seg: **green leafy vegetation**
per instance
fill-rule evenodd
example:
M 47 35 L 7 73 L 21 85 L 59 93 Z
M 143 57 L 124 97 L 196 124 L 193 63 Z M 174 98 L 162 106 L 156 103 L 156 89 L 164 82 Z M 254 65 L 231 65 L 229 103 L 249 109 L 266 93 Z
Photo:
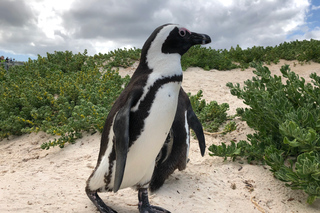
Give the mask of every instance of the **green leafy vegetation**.
M 214 69 L 221 70 L 230 70 L 236 68 L 240 67 L 239 66 L 233 63 L 229 53 L 227 50 L 217 50 L 209 48 L 202 47 L 198 45 L 189 49 L 187 53 L 186 53 L 182 56 L 181 61 L 182 69 L 185 70 L 189 67 L 200 67 L 206 70 Z
M 209 148 L 211 156 L 231 157 L 234 161 L 237 157 L 246 157 L 249 162 L 255 160 L 265 162 L 271 167 L 271 170 L 278 179 L 287 182 L 287 185 L 293 189 L 303 189 L 309 196 L 307 202 L 312 203 L 315 199 L 320 197 L 320 110 L 319 106 L 320 102 L 320 77 L 314 73 L 310 75 L 313 83 L 306 83 L 305 80 L 290 70 L 288 65 L 282 66 L 281 70 L 282 76 L 272 76 L 268 68 L 264 67 L 260 64 L 252 64 L 257 69 L 254 72 L 256 76 L 251 79 L 244 82 L 243 88 L 238 84 L 226 84 L 230 89 L 232 94 L 243 100 L 249 107 L 244 109 L 238 107 L 237 114 L 252 128 L 257 132 L 254 134 L 247 135 L 247 141 L 233 142 L 229 145 L 223 144 L 219 146 L 213 145 Z M 285 83 L 282 82 L 286 79 Z
M 274 63 L 278 63 L 280 59 L 291 60 L 298 60 L 302 64 L 309 61 L 312 61 L 320 63 L 320 41 L 311 39 L 310 41 L 305 40 L 303 41 L 299 41 L 285 42 L 274 47 L 269 46 L 265 47 L 259 46 L 255 46 L 251 48 L 243 49 L 238 45 L 237 47 L 231 47 L 230 50 L 222 49 L 217 50 L 198 46 L 193 47 L 183 56 L 181 61 L 183 70 L 187 69 L 189 67 L 200 67 L 206 70 L 214 69 L 221 70 L 228 70 L 236 68 L 241 68 L 243 69 L 248 68 L 251 62 L 264 62 L 267 64 Z
M 123 48 L 125 49 L 118 49 L 104 54 L 100 53 L 96 55 L 93 56 L 93 60 L 98 64 L 100 65 L 102 64 L 106 64 L 108 68 L 109 67 L 122 67 L 126 68 L 131 66 L 134 62 L 140 59 L 141 49 L 134 48 L 130 49 Z
M 113 103 L 122 90 L 124 85 L 129 81 L 129 77 L 123 78 L 114 70 L 112 70 L 110 65 L 105 66 L 106 71 L 102 74 L 99 70 L 98 62 L 92 57 L 87 57 L 86 51 L 82 54 L 74 54 L 71 52 L 68 51 L 64 52 L 56 52 L 45 57 L 38 56 L 38 60 L 30 60 L 23 65 L 11 67 L 7 75 L 4 69 L 0 68 L 0 81 L 1 85 L 0 90 L 0 138 L 5 138 L 11 135 L 20 135 L 24 133 L 43 131 L 53 135 L 62 136 L 55 140 L 43 144 L 42 148 L 48 149 L 49 147 L 58 145 L 62 148 L 67 141 L 73 143 L 77 138 L 81 137 L 83 131 L 93 132 L 102 130 L 107 115 Z M 116 65 L 113 60 L 112 66 Z
M 206 103 L 206 102 L 202 97 L 202 92 L 200 89 L 197 94 L 192 96 L 189 92 L 189 100 L 190 98 L 191 105 L 195 113 L 202 124 L 205 131 L 212 132 L 217 132 L 220 126 L 228 119 L 226 111 L 229 109 L 229 105 L 226 103 L 224 103 L 220 105 L 215 101 L 211 101 L 210 103 Z M 236 124 L 232 123 L 227 126 L 226 125 L 225 131 L 227 132 L 231 131 L 235 129 L 235 125 Z

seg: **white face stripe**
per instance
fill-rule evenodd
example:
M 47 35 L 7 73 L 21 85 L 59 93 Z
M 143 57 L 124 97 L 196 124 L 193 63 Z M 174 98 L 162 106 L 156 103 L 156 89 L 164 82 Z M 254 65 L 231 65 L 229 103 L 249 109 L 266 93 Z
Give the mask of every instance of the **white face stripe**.
M 163 54 L 162 51 L 162 46 L 172 30 L 177 27 L 179 27 L 179 25 L 168 25 L 164 27 L 163 27 L 156 36 L 154 40 L 153 40 L 149 49 L 146 56 L 148 65 L 150 69 L 153 69 L 164 63 L 170 63 L 170 61 L 175 59 L 179 59 L 179 64 L 180 62 L 180 54 L 176 53 L 177 54 Z M 172 57 L 176 57 L 174 59 L 170 58 Z
M 148 78 L 147 83 L 145 87 L 142 95 L 140 99 L 137 103 L 131 110 L 133 112 L 138 110 L 140 102 L 144 99 L 146 95 L 149 90 L 157 80 L 167 77 L 171 77 L 177 75 L 182 75 L 181 61 L 181 55 L 177 53 L 171 54 L 166 54 L 162 53 L 161 49 L 163 44 L 170 33 L 175 27 L 178 27 L 178 25 L 168 25 L 161 29 L 151 44 L 146 57 L 148 66 L 152 71 Z

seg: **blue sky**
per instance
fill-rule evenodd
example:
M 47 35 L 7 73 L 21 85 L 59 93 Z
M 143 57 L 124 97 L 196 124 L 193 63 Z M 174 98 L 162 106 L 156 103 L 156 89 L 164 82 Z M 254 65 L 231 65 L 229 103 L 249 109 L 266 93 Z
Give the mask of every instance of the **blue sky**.
M 311 5 L 306 13 L 306 22 L 305 26 L 302 26 L 300 27 L 295 31 L 291 34 L 290 33 L 287 37 L 288 40 L 293 40 L 290 38 L 294 38 L 297 37 L 298 40 L 305 39 L 304 36 L 309 33 L 310 34 L 311 34 L 315 31 L 319 31 L 320 29 L 320 1 L 318 0 L 309 1 L 311 2 Z M 315 39 L 320 40 L 319 36 L 313 36 L 315 37 L 309 36 L 308 35 L 308 39 L 312 38 Z
M 320 40 L 320 1 L 310 0 L 199 0 L 134 0 L 130 1 L 124 0 L 93 0 L 89 1 L 75 0 L 2 0 L 0 10 L 0 55 L 18 60 L 26 61 L 29 57 L 36 60 L 38 54 L 44 56 L 49 52 L 70 50 L 75 53 L 82 52 L 87 48 L 89 56 L 100 52 L 105 53 L 118 48 L 141 47 L 150 34 L 157 26 L 167 23 L 176 23 L 187 28 L 192 31 L 210 35 L 212 39 L 211 47 L 217 49 L 230 49 L 238 44 L 243 48 L 255 46 L 274 46 L 286 41 L 310 39 Z
M 320 1 L 318 0 L 313 0 L 312 3 L 311 9 L 310 13 L 307 14 L 307 20 L 308 26 L 312 29 L 316 28 L 317 26 L 319 29 L 320 25 Z

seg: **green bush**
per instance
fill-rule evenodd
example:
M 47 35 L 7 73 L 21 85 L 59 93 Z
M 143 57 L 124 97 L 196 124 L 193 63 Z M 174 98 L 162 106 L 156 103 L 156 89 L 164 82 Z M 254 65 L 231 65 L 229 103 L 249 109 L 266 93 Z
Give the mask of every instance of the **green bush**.
M 206 70 L 214 69 L 221 70 L 228 70 L 236 68 L 240 68 L 245 69 L 249 67 L 250 63 L 255 62 L 263 62 L 267 64 L 274 63 L 278 63 L 280 59 L 293 60 L 297 60 L 301 63 L 312 61 L 320 63 L 320 41 L 311 39 L 310 41 L 305 40 L 299 41 L 285 42 L 274 47 L 269 46 L 265 47 L 259 46 L 253 46 L 252 48 L 242 49 L 238 44 L 235 48 L 231 46 L 230 50 L 217 50 L 200 46 L 192 46 L 187 53 L 182 56 L 181 62 L 183 70 L 185 70 L 189 67 L 200 67 Z
M 265 162 L 270 166 L 276 177 L 283 181 L 290 182 L 287 185 L 294 189 L 302 189 L 309 195 L 308 199 L 308 203 L 312 203 L 316 198 L 320 197 L 320 122 L 320 110 L 319 106 L 320 102 L 320 77 L 314 73 L 309 76 L 313 79 L 311 83 L 306 83 L 305 80 L 290 70 L 288 65 L 283 66 L 281 69 L 282 76 L 272 76 L 268 68 L 260 66 L 262 64 L 255 64 L 256 71 L 253 72 L 257 75 L 251 79 L 244 82 L 244 87 L 241 89 L 239 84 L 234 84 L 228 83 L 227 85 L 231 90 L 231 94 L 241 98 L 249 107 L 244 109 L 242 108 L 237 109 L 238 115 L 252 128 L 257 132 L 252 135 L 247 135 L 247 141 L 241 141 L 237 144 L 233 142 L 228 147 L 224 144 L 220 146 L 212 145 L 209 149 L 212 155 L 221 156 L 226 158 L 230 157 L 234 160 L 237 156 L 246 157 L 249 161 L 256 160 Z M 290 158 L 290 166 L 286 166 L 285 162 Z M 286 78 L 286 84 L 282 83 L 282 77 Z
M 93 58 L 97 65 L 101 65 L 105 63 L 107 63 L 108 68 L 109 67 L 122 67 L 126 68 L 130 66 L 136 61 L 140 59 L 141 49 L 134 48 L 130 49 L 129 49 L 123 48 L 125 49 L 118 49 L 113 51 L 107 52 L 109 53 L 103 54 L 99 53 L 99 54 L 93 56 Z
M 221 51 L 223 50 L 215 50 L 210 48 L 201 47 L 200 44 L 189 49 L 187 53 L 186 53 L 182 56 L 181 61 L 182 69 L 185 70 L 189 67 L 200 67 L 206 70 L 214 69 L 223 70 L 230 70 L 238 67 L 240 67 L 232 63 L 232 61 L 229 57 L 228 51 L 227 50 Z
M 191 105 L 195 113 L 202 124 L 205 131 L 214 132 L 218 131 L 218 128 L 228 119 L 226 111 L 229 109 L 229 105 L 227 103 L 223 103 L 220 105 L 215 101 L 211 101 L 210 103 L 206 103 L 206 102 L 202 97 L 202 90 L 199 90 L 197 94 L 192 96 L 188 94 L 190 99 Z M 226 127 L 226 131 L 231 131 L 235 129 L 235 127 L 230 124 Z
M 15 66 L 10 69 L 7 74 L 0 67 L 0 81 L 1 85 L 0 90 L 0 139 L 5 138 L 11 135 L 19 135 L 32 132 L 44 131 L 50 134 L 61 136 L 61 137 L 52 142 L 43 143 L 42 147 L 47 149 L 51 146 L 59 145 L 62 148 L 66 142 L 74 142 L 76 138 L 81 137 L 81 132 L 86 131 L 93 132 L 102 130 L 107 115 L 113 103 L 122 90 L 124 85 L 129 81 L 129 78 L 123 78 L 109 66 L 104 74 L 100 73 L 96 60 L 92 57 L 86 56 L 86 51 L 82 54 L 74 54 L 71 52 L 67 51 L 65 52 L 55 52 L 53 55 L 48 53 L 46 58 L 39 56 L 37 60 L 30 60 L 23 66 Z

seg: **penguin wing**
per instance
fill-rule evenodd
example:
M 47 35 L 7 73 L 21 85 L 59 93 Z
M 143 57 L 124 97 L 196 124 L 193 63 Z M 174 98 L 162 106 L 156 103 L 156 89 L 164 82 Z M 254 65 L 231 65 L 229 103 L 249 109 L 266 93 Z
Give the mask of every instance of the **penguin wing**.
M 187 111 L 187 120 L 189 125 L 194 131 L 198 140 L 201 153 L 202 156 L 204 156 L 206 146 L 205 141 L 205 139 L 202 126 L 199 120 L 195 114 L 191 106 L 191 104 Z
M 116 192 L 119 190 L 122 182 L 126 163 L 127 156 L 129 144 L 129 130 L 130 112 L 133 105 L 134 105 L 141 95 L 141 94 L 142 93 L 137 90 L 135 90 L 129 93 L 127 100 L 123 106 L 124 107 L 121 107 L 116 115 L 114 122 L 113 129 L 115 136 L 115 141 L 114 143 L 116 155 L 116 164 L 115 175 L 114 186 L 113 191 Z

